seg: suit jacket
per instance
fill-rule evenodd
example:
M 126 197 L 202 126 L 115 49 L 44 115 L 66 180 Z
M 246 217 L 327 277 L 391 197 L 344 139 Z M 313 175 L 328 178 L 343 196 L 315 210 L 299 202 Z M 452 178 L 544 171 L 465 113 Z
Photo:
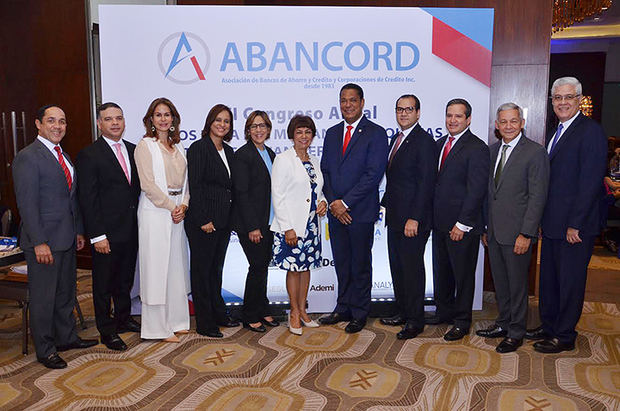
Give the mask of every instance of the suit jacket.
M 43 143 L 36 139 L 32 143 L 19 152 L 13 162 L 12 171 L 18 208 L 21 216 L 20 231 L 20 248 L 28 250 L 33 250 L 34 246 L 46 243 L 52 251 L 65 251 L 74 246 L 77 234 L 83 234 L 83 227 L 77 199 L 77 172 L 74 173 L 71 189 L 69 189 L 64 172 L 57 159 Z M 66 162 L 72 164 L 68 155 L 63 151 Z
M 135 145 L 124 140 L 128 153 L 127 164 L 131 169 L 131 184 L 129 184 L 115 153 L 108 143 L 101 136 L 91 145 L 81 150 L 76 159 L 76 170 L 80 177 L 80 183 L 78 187 L 78 195 L 88 240 L 105 234 L 109 242 L 124 242 L 137 239 L 137 209 L 140 192 L 140 182 L 134 159 Z
M 229 229 L 231 224 L 231 211 L 233 199 L 233 180 L 236 173 L 236 166 L 233 149 L 224 142 L 223 147 L 230 170 L 230 177 L 224 163 L 210 137 L 206 136 L 193 143 L 187 151 L 188 173 L 188 180 L 190 196 L 189 206 L 186 216 L 187 222 L 200 226 L 212 221 L 216 229 Z
M 545 149 L 539 144 L 528 139 L 522 134 L 517 144 L 513 149 L 503 168 L 497 187 L 495 185 L 495 165 L 502 145 L 502 141 L 497 142 L 490 147 L 490 169 L 488 183 L 488 234 L 500 244 L 505 245 L 514 245 L 518 234 L 524 234 L 535 239 L 538 237 L 538 228 L 546 200 L 549 177 L 549 160 Z
M 268 226 L 269 222 L 271 203 L 271 177 L 269 171 L 253 141 L 249 141 L 235 152 L 235 158 L 237 169 L 234 182 L 235 190 L 235 222 L 234 226 L 236 231 L 240 233 L 245 233 Z M 273 164 L 275 153 L 269 147 L 265 147 Z
M 272 172 L 272 194 L 274 209 L 274 217 L 271 227 L 271 231 L 283 233 L 290 229 L 294 229 L 298 237 L 303 237 L 305 232 L 311 207 L 312 190 L 309 175 L 301 160 L 297 156 L 295 150 L 291 148 L 279 154 L 274 161 Z M 317 206 L 324 198 L 322 192 L 324 181 L 320 168 L 319 160 L 310 154 L 309 158 L 316 173 Z
M 342 199 L 350 209 L 350 214 L 354 223 L 372 223 L 377 220 L 379 213 L 379 199 L 378 188 L 387 164 L 387 134 L 383 128 L 362 116 L 344 154 L 342 152 L 344 129 L 344 122 L 340 122 L 326 131 L 321 162 L 321 169 L 325 181 L 323 191 L 329 203 L 337 199 Z
M 482 209 L 483 202 L 486 196 L 489 171 L 489 150 L 487 145 L 468 129 L 457 141 L 450 150 L 443 167 L 438 173 L 434 199 L 433 228 L 445 232 L 450 231 L 456 222 L 472 227 L 471 234 L 482 234 L 484 227 Z M 440 153 L 447 136 L 443 136 L 436 142 L 438 151 Z
M 417 124 L 409 133 L 402 142 L 386 171 L 386 189 L 381 203 L 386 209 L 386 224 L 389 228 L 400 231 L 404 229 L 405 223 L 409 218 L 418 221 L 418 231 L 430 231 L 432 227 L 432 210 L 434 188 L 437 173 L 438 151 L 433 137 Z M 396 140 L 396 135 L 392 140 L 388 152 L 390 152 Z
M 541 224 L 543 233 L 547 237 L 554 239 L 565 239 L 568 227 L 578 229 L 581 235 L 598 235 L 602 229 L 599 206 L 599 202 L 605 194 L 603 182 L 607 166 L 607 139 L 602 127 L 597 123 L 580 113 L 565 131 L 550 156 L 550 176 L 548 197 Z M 545 145 L 547 148 L 555 133 L 555 130 L 547 136 Z

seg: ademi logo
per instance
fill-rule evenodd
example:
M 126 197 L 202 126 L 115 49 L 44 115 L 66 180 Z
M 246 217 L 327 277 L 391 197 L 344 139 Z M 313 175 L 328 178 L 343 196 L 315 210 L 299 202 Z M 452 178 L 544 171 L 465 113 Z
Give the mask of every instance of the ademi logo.
M 210 59 L 209 50 L 205 42 L 196 34 L 189 32 L 178 32 L 170 35 L 161 43 L 158 54 L 158 61 L 160 69 L 165 78 L 175 83 L 185 85 L 194 83 L 198 81 L 205 80 L 205 73 L 209 69 Z
M 310 291 L 324 292 L 327 291 L 334 291 L 335 289 L 335 285 L 333 284 L 329 285 L 311 285 L 310 287 Z

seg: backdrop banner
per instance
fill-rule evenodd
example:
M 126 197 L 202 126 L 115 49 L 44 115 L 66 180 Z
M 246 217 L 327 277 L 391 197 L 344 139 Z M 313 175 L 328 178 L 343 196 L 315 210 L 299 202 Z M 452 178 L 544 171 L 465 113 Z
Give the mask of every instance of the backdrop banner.
M 144 134 L 142 119 L 150 102 L 157 97 L 167 97 L 176 105 L 181 116 L 181 139 L 186 148 L 199 138 L 209 109 L 218 102 L 228 105 L 234 113 L 234 134 L 230 145 L 236 149 L 245 143 L 243 130 L 247 116 L 255 109 L 267 111 L 273 123 L 271 138 L 266 142 L 277 154 L 293 146 L 285 133 L 288 122 L 296 114 L 308 114 L 317 124 L 317 134 L 309 151 L 320 158 L 326 129 L 342 120 L 339 108 L 339 89 L 348 82 L 358 83 L 365 92 L 364 116 L 385 127 L 390 138 L 398 132 L 394 109 L 397 98 L 404 94 L 416 94 L 421 100 L 421 125 L 437 139 L 445 134 L 445 105 L 452 98 L 466 98 L 473 107 L 471 130 L 487 142 L 493 27 L 493 9 L 242 6 L 161 6 L 99 5 L 102 101 L 114 101 L 123 108 L 126 120 L 125 139 L 136 143 Z M 324 217 L 322 269 L 312 271 L 308 306 L 311 312 L 330 312 L 334 307 L 338 288 L 329 240 L 329 227 Z M 242 302 L 247 264 L 237 237 L 233 234 L 226 259 L 223 278 L 223 294 L 227 302 Z M 387 253 L 383 214 L 375 226 L 372 298 L 391 298 L 393 293 Z M 268 294 L 271 301 L 286 301 L 285 272 L 272 266 L 269 273 Z M 476 276 L 475 310 L 482 306 L 483 250 L 481 246 Z M 429 243 L 425 255 L 427 296 L 433 294 L 431 247 Z

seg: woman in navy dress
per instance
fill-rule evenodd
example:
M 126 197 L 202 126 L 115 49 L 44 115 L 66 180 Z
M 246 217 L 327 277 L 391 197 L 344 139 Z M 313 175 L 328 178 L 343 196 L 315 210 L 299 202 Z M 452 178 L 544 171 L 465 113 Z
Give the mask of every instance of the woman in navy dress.
M 318 323 L 311 319 L 306 312 L 306 302 L 310 279 L 310 270 L 321 266 L 321 243 L 319 219 L 327 213 L 327 203 L 322 193 L 323 181 L 319 160 L 307 152 L 316 133 L 316 127 L 311 117 L 298 115 L 292 118 L 287 129 L 288 138 L 293 140 L 293 147 L 276 156 L 272 170 L 272 196 L 274 211 L 274 218 L 270 228 L 274 233 L 274 262 L 281 268 L 287 271 L 286 283 L 290 301 L 289 330 L 296 335 L 302 335 L 302 324 L 308 327 L 318 327 Z

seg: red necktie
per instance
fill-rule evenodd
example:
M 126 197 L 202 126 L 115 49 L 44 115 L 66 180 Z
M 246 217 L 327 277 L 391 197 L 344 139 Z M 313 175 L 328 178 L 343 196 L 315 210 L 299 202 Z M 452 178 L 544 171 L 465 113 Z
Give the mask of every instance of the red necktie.
M 451 149 L 451 148 L 454 138 L 455 137 L 449 136 L 448 143 L 445 145 L 441 160 L 440 166 L 440 170 L 442 169 L 445 161 Z
M 351 139 L 351 129 L 354 128 L 350 125 L 348 125 L 347 128 L 346 134 L 345 134 L 342 152 L 343 156 L 344 156 L 347 147 Z
M 388 161 L 388 169 L 391 165 L 391 163 L 402 141 L 403 136 L 404 136 L 402 132 L 399 132 L 397 136 L 397 138 L 392 151 L 390 154 Z
M 58 145 L 54 147 L 58 155 L 58 160 L 62 168 L 66 178 L 69 189 L 71 189 L 72 184 L 72 180 L 70 171 L 65 162 L 64 157 L 62 154 L 61 149 Z

